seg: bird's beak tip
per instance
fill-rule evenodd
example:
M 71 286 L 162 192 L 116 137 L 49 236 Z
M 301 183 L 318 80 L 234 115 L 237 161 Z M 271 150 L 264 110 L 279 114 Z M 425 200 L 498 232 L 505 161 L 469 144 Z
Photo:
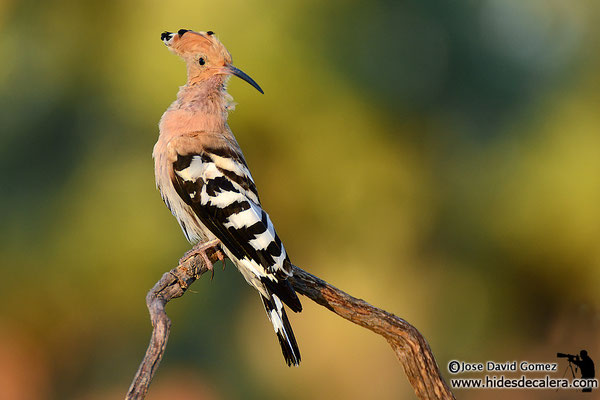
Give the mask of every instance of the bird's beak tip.
M 241 70 L 237 68 L 230 64 L 227 68 L 228 73 L 232 75 L 234 75 L 240 78 L 248 83 L 252 86 L 258 91 L 262 94 L 264 94 L 264 92 L 260 86 L 249 76 Z

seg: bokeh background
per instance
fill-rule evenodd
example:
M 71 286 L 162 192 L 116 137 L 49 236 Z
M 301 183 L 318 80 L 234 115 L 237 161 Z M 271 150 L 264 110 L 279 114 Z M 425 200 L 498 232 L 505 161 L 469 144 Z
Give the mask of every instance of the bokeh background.
M 4 0 L 0 2 L 0 278 L 0 399 L 122 399 L 146 347 L 151 329 L 144 301 L 146 291 L 190 247 L 155 190 L 151 152 L 158 133 L 157 122 L 185 80 L 185 67 L 158 39 L 163 30 L 213 30 L 233 54 L 235 64 L 262 84 L 264 97 L 240 80 L 230 81 L 230 92 L 239 104 L 229 121 L 244 151 L 265 204 L 294 262 L 348 292 L 409 320 L 427 337 L 446 378 L 448 361 L 556 361 L 556 351 L 574 353 L 584 348 L 600 362 L 600 68 L 598 3 L 591 0 L 373 1 L 105 1 L 101 2 Z M 182 298 L 168 304 L 174 327 L 164 359 L 151 388 L 149 399 L 395 399 L 415 396 L 386 341 L 303 299 L 305 311 L 291 317 L 303 356 L 301 368 L 287 368 L 257 295 L 230 264 L 224 272 L 217 268 L 213 282 L 205 276 Z M 461 391 L 455 391 L 458 398 L 572 398 L 576 393 L 565 391 Z

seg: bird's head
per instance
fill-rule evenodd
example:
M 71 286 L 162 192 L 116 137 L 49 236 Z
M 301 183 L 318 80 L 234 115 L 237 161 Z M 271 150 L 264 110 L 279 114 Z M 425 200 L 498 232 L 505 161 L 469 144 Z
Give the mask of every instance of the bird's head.
M 199 83 L 210 79 L 215 76 L 223 76 L 234 75 L 244 80 L 257 89 L 260 93 L 265 93 L 255 81 L 242 71 L 232 65 L 232 59 L 230 54 L 222 43 L 217 39 L 212 31 L 202 32 L 196 32 L 185 29 L 181 29 L 176 33 L 164 31 L 161 35 L 161 39 L 170 50 L 184 59 L 187 65 L 188 75 L 188 83 Z

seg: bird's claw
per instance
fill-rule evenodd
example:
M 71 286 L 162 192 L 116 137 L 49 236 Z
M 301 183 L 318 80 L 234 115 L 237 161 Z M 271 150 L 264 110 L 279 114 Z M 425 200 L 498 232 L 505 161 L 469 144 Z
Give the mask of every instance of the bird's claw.
M 225 260 L 225 256 L 223 252 L 219 249 L 218 248 L 215 254 L 216 254 L 218 260 L 222 262 L 223 270 L 225 270 L 226 265 Z

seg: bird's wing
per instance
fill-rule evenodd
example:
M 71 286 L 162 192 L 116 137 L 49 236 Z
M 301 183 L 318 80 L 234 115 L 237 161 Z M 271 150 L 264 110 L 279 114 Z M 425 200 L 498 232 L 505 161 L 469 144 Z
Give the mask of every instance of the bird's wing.
M 256 187 L 242 154 L 234 147 L 226 143 L 219 145 L 196 147 L 193 151 L 177 149 L 176 159 L 172 165 L 172 183 L 180 197 L 190 206 L 202 222 L 245 267 L 275 293 L 280 292 L 270 286 L 279 286 L 291 273 L 291 263 L 267 213 L 262 209 Z M 281 299 L 286 300 L 287 296 L 283 295 Z

